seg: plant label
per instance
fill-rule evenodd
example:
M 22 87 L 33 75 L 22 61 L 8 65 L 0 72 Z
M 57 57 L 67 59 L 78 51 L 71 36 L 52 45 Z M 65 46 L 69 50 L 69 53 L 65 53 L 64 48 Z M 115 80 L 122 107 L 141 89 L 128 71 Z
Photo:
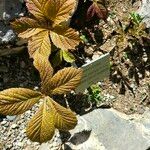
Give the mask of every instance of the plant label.
M 103 55 L 97 59 L 92 61 L 91 62 L 86 64 L 81 67 L 83 70 L 83 77 L 82 77 L 80 85 L 77 87 L 76 92 L 82 92 L 93 84 L 94 84 L 104 79 L 105 78 L 109 77 L 110 71 L 110 65 L 109 56 L 111 56 L 107 53 L 108 54 Z

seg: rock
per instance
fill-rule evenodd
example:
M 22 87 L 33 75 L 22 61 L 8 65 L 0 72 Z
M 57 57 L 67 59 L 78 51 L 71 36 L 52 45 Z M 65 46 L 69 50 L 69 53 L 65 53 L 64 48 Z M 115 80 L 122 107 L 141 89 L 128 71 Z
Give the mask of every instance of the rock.
M 23 62 L 22 60 L 20 64 L 21 68 L 25 68 L 26 65 L 24 61 Z
M 14 129 L 18 128 L 18 125 L 16 124 L 12 124 L 11 128 Z
M 8 116 L 7 114 L 6 118 L 10 121 L 14 121 L 15 120 L 17 116 Z
M 4 125 L 8 122 L 5 120 L 1 122 L 1 125 Z
M 95 60 L 99 58 L 100 56 L 98 54 L 94 54 L 92 57 L 92 60 Z
M 92 57 L 94 52 L 94 50 L 90 45 L 89 47 L 85 47 L 85 53 L 87 57 Z
M 4 36 L 2 38 L 2 43 L 9 43 L 10 41 L 13 42 L 16 38 L 16 36 L 14 32 L 12 31 L 14 30 L 8 30 Z
M 55 135 L 49 142 L 41 144 L 39 148 L 39 150 L 57 150 L 61 147 L 62 143 L 62 140 L 61 142 L 59 131 L 58 133 L 57 129 Z
M 73 150 L 75 149 L 82 150 L 106 150 L 106 148 L 102 145 L 101 141 L 100 143 L 97 137 L 94 133 L 91 133 L 89 138 L 87 139 L 87 135 L 84 135 L 84 133 L 80 134 L 82 135 L 78 135 L 81 137 L 78 137 L 78 136 L 73 139 L 77 139 L 75 140 L 70 140 L 71 142 L 66 143 L 64 147 L 64 149 L 67 149 L 67 147 Z M 83 144 L 80 142 L 78 141 L 82 141 L 85 140 L 87 141 L 84 141 L 84 144 Z M 71 143 L 74 142 L 74 144 Z
M 103 55 L 100 51 L 96 51 L 93 53 L 92 60 L 96 60 L 97 59 L 102 55 Z
M 23 147 L 24 144 L 22 142 L 18 142 L 17 145 L 17 146 L 22 147 Z
M 149 29 L 150 27 L 150 0 L 142 0 L 142 2 L 141 6 L 138 11 L 139 14 L 143 17 L 144 17 L 144 20 L 143 20 L 146 24 Z
M 110 39 L 112 40 L 108 39 L 101 47 L 100 45 L 100 49 L 104 51 L 111 52 L 113 49 L 114 51 L 114 49 L 116 45 L 115 42 L 116 44 L 115 38 Z
M 98 109 L 80 117 L 78 117 L 78 124 L 75 129 L 74 129 L 70 131 L 71 135 L 71 139 L 68 141 L 67 146 L 71 147 L 72 149 L 85 150 L 104 150 L 102 149 L 111 150 L 127 150 L 125 149 L 132 150 L 145 150 L 150 147 L 150 110 L 148 110 L 142 115 L 132 115 L 128 116 L 113 109 Z
M 22 3 L 17 0 L 12 0 L 14 1 L 10 0 L 3 0 L 5 1 L 1 1 L 0 4 L 0 18 L 5 19 L 3 20 L 8 20 L 12 19 L 20 14 L 22 10 Z
M 16 0 L 4 0 L 0 1 L 0 45 L 4 46 L 0 48 L 0 56 L 8 55 L 11 54 L 21 52 L 19 51 L 25 48 L 23 47 L 22 49 L 22 45 L 19 46 L 19 49 L 15 47 L 11 47 L 17 44 L 14 43 L 17 43 L 18 40 L 16 35 L 14 31 L 12 29 L 10 25 L 10 23 L 12 20 L 21 16 L 25 16 L 26 12 L 26 8 L 22 1 Z M 9 47 L 8 45 L 9 43 Z

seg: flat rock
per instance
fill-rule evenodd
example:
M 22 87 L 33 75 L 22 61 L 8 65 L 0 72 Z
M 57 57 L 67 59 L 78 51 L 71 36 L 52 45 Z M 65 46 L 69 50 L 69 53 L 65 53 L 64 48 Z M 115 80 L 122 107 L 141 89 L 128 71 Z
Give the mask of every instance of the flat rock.
M 71 132 L 71 138 L 67 144 L 67 146 L 71 148 L 71 149 L 86 150 L 140 150 L 145 150 L 149 148 L 150 148 L 150 110 L 148 110 L 142 115 L 132 115 L 128 116 L 113 109 L 98 109 L 89 113 L 78 118 L 78 124 L 75 129 L 74 128 Z
M 141 6 L 138 11 L 141 16 L 145 18 L 144 19 L 143 21 L 148 25 L 146 26 L 150 28 L 150 0 L 142 0 L 142 2 Z

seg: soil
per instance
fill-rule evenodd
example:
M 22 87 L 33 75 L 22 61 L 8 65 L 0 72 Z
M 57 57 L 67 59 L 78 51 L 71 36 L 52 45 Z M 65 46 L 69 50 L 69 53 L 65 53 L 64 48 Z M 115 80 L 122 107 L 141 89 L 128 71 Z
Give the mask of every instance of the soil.
M 19 54 L 9 55 L 1 57 L 0 58 L 0 90 L 3 90 L 12 87 L 18 87 L 33 88 L 39 84 L 39 77 L 38 73 L 34 67 L 32 63 L 32 59 L 29 58 L 27 51 L 24 51 Z
M 128 77 L 128 85 L 130 86 L 129 88 L 120 82 L 119 84 L 114 82 L 114 80 L 112 77 L 112 73 L 109 81 L 104 82 L 105 84 L 104 89 L 102 93 L 104 94 L 108 93 L 111 95 L 115 96 L 115 100 L 113 100 L 112 107 L 118 110 L 127 114 L 138 113 L 143 113 L 146 107 L 149 107 L 150 109 L 150 67 L 145 68 L 140 66 L 139 68 L 144 72 L 144 75 L 141 75 L 138 71 L 138 80 L 137 82 L 136 77 Z M 109 9 L 113 11 L 117 18 L 121 19 L 122 21 L 124 17 L 125 19 L 132 11 L 136 11 L 139 7 L 141 2 L 140 0 L 136 0 L 132 1 L 131 0 L 117 1 L 112 0 L 109 4 Z M 123 63 L 120 61 L 122 68 L 123 75 L 129 74 L 128 73 L 129 70 L 125 67 L 126 65 L 123 61 Z M 149 59 L 150 55 L 150 52 L 149 51 L 150 47 L 147 47 L 148 57 Z M 134 64 L 137 66 L 139 60 Z M 122 88 L 124 91 L 123 93 L 121 90 Z M 136 59 L 138 58 L 133 58 Z M 148 64 L 149 66 L 149 61 Z

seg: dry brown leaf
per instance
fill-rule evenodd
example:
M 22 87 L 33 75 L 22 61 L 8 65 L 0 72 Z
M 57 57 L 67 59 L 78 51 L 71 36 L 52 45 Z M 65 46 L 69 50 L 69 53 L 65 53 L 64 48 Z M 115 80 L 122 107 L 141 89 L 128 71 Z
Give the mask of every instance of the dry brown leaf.
M 45 16 L 44 11 L 46 3 L 50 0 L 26 0 L 26 5 L 30 13 L 34 15 L 37 19 L 41 19 L 45 18 Z
M 31 29 L 41 27 L 41 24 L 36 20 L 31 18 L 23 17 L 19 19 L 16 19 L 13 23 L 12 21 L 11 25 L 15 31 L 19 33 L 19 32 L 23 32 L 27 30 L 27 29 Z
M 76 125 L 77 123 L 77 119 L 74 113 L 69 109 L 67 109 L 63 107 L 54 101 L 54 100 L 47 96 L 42 100 L 44 100 L 42 105 L 39 109 L 38 111 L 33 117 L 28 124 L 27 129 L 27 135 L 32 141 L 41 143 L 46 142 L 52 138 L 54 134 L 56 128 L 60 130 L 69 130 L 73 129 Z
M 25 31 L 19 34 L 18 36 L 24 39 L 28 39 L 34 36 L 38 36 L 36 35 L 39 34 L 41 32 L 45 31 L 45 29 L 39 28 L 31 28 L 29 29 L 28 29 Z
M 60 105 L 53 100 L 51 99 L 53 105 L 54 111 L 53 109 L 54 117 L 55 127 L 60 130 L 66 131 L 69 130 L 73 129 L 77 124 L 77 119 L 75 113 L 74 114 L 71 110 L 64 107 Z
M 87 15 L 87 19 L 89 20 L 93 19 L 91 18 L 95 16 L 93 15 L 95 15 L 100 19 L 106 20 L 108 15 L 108 11 L 104 5 L 100 3 L 96 2 L 92 2 L 94 3 L 88 8 Z
M 48 87 L 48 83 L 49 83 L 53 74 L 53 69 L 47 57 L 45 57 L 42 55 L 38 53 L 35 55 L 34 64 L 34 65 L 39 72 L 40 73 L 40 77 L 42 82 L 41 85 L 43 94 L 44 93 L 46 93 Z
M 7 115 L 16 115 L 21 114 L 28 110 L 36 103 L 37 103 L 42 96 L 43 95 L 39 92 L 23 88 L 9 88 L 11 89 L 4 90 L 0 92 L 0 114 Z
M 39 52 L 45 56 L 49 57 L 50 52 L 50 48 L 51 42 L 49 38 L 51 38 L 48 36 L 51 36 L 52 40 L 57 47 L 65 50 L 68 49 L 73 49 L 79 44 L 80 40 L 79 36 L 78 35 L 74 30 L 69 28 L 66 23 L 68 20 L 72 11 L 74 11 L 76 4 L 76 0 L 27 0 L 26 2 L 29 12 L 33 14 L 35 16 L 33 18 L 29 18 L 25 17 L 18 19 L 12 23 L 12 27 L 18 32 L 20 32 L 19 37 L 27 39 L 29 39 L 29 53 L 31 57 L 33 57 L 35 52 Z
M 67 68 L 65 68 L 57 72 L 51 79 L 51 80 L 49 84 L 49 88 L 51 92 L 50 93 L 55 95 L 56 94 L 64 94 L 70 92 L 70 91 L 75 89 L 78 85 L 80 82 L 80 80 L 82 76 L 82 70 L 80 69 L 78 69 L 71 67 Z
M 54 26 L 59 24 L 60 23 L 65 21 L 68 20 L 74 11 L 77 5 L 77 0 L 50 0 L 50 3 L 47 3 L 45 6 L 45 11 L 46 9 L 45 15 L 49 17 L 48 18 L 54 22 Z
M 32 141 L 41 143 L 46 142 L 52 138 L 54 134 L 55 130 L 54 123 L 54 117 L 52 112 L 52 108 L 47 104 L 52 103 L 48 100 L 50 99 L 45 98 L 43 103 L 41 107 L 40 107 L 38 111 L 33 117 L 28 124 L 27 129 L 27 135 Z
M 35 53 L 39 53 L 44 56 L 48 58 L 51 52 L 51 45 L 49 37 L 49 31 L 47 30 L 44 31 L 39 33 L 38 35 L 31 38 L 28 43 L 28 47 L 29 53 L 31 58 L 34 57 Z
M 76 45 L 77 46 L 79 44 L 80 40 L 79 36 L 76 31 L 72 29 L 65 26 L 66 27 L 62 26 L 58 26 L 54 28 L 53 31 L 50 32 L 50 34 L 52 41 L 55 45 L 57 47 L 64 50 L 70 49 L 74 49 Z

